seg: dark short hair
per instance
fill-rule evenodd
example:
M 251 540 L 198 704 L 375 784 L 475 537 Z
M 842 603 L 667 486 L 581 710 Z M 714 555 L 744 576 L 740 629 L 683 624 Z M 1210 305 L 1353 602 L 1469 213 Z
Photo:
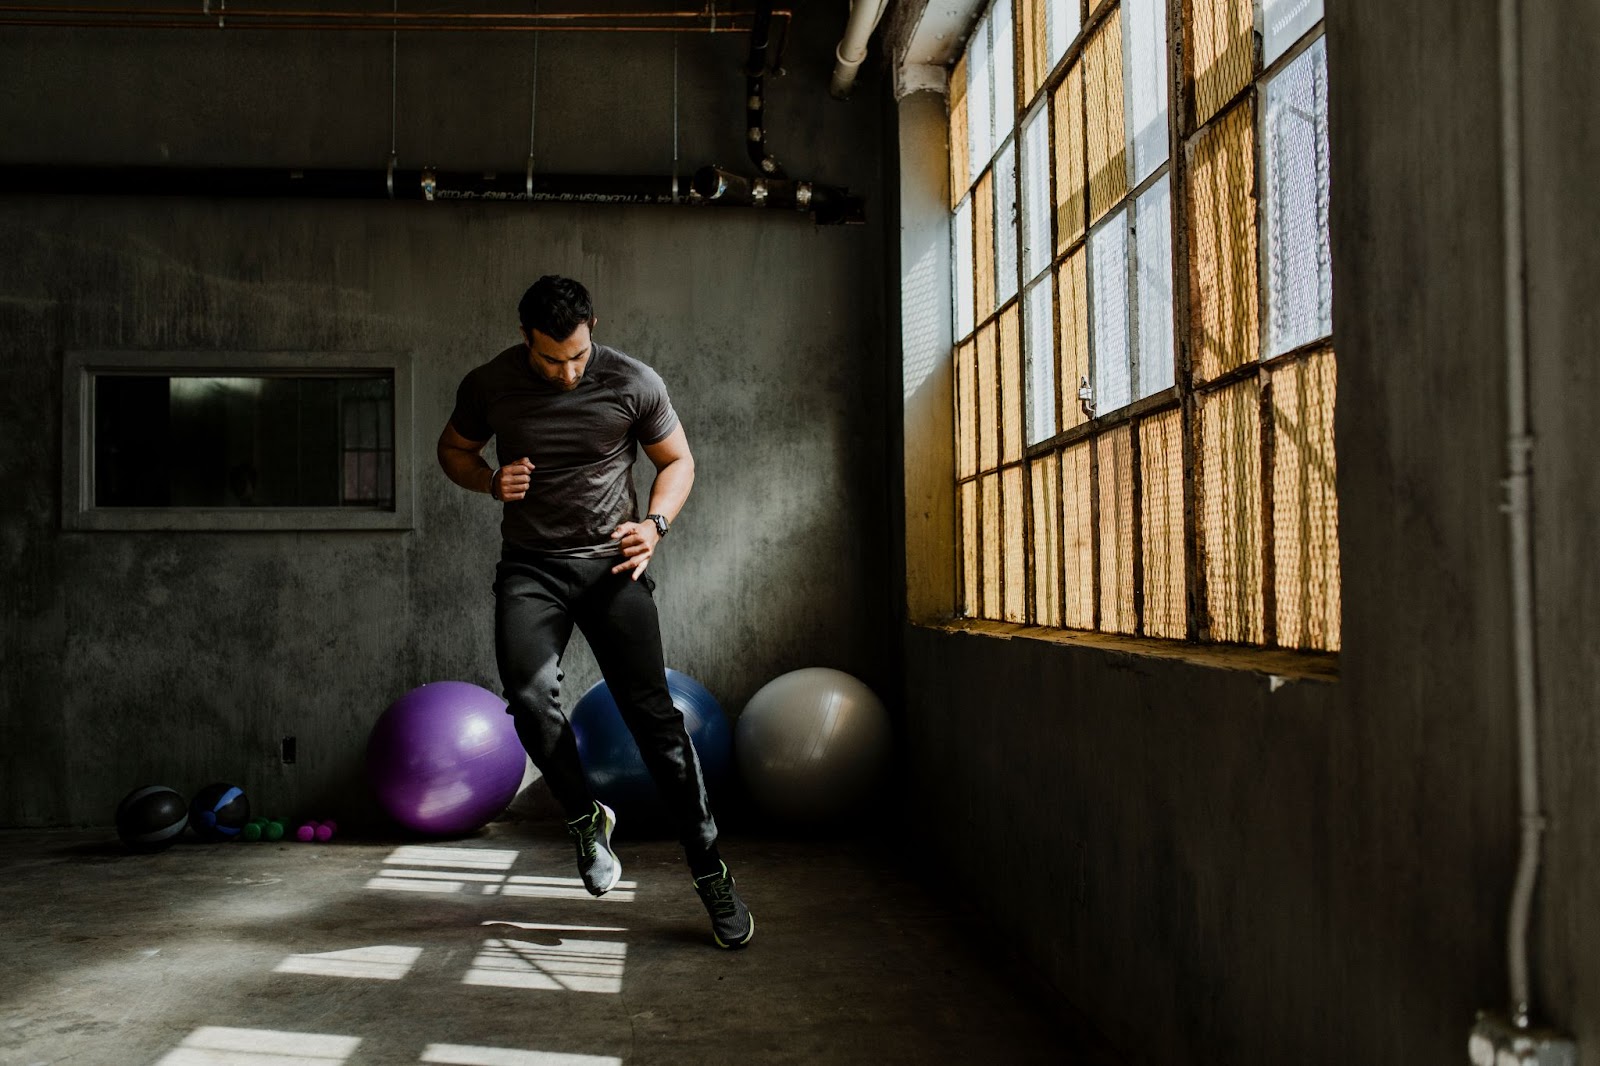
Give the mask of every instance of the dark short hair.
M 565 341 L 579 326 L 591 321 L 594 316 L 590 295 L 582 284 L 569 278 L 555 275 L 547 275 L 542 277 L 529 288 L 519 302 L 518 313 L 523 328 L 530 332 L 537 330 L 555 341 Z

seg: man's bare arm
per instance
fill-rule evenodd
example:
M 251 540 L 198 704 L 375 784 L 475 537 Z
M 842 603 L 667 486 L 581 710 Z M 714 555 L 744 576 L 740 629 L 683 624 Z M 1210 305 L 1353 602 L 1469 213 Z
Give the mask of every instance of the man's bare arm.
M 670 523 L 676 519 L 690 493 L 695 475 L 695 467 L 684 429 L 681 424 L 666 438 L 643 449 L 658 471 L 651 490 L 648 514 L 661 514 Z M 644 572 L 660 539 L 653 522 L 624 522 L 611 535 L 618 541 L 626 560 L 612 569 L 613 574 L 632 569 L 635 581 Z
M 689 496 L 695 478 L 695 466 L 682 423 L 668 437 L 655 444 L 644 446 L 643 451 L 657 468 L 657 474 L 651 489 L 648 513 L 661 515 L 671 522 L 675 520 Z
M 437 444 L 437 457 L 442 469 L 453 482 L 472 491 L 488 493 L 502 500 L 516 500 L 526 496 L 534 464 L 525 457 L 498 469 L 490 467 L 481 454 L 488 441 L 475 442 L 461 435 L 452 424 L 447 422 Z

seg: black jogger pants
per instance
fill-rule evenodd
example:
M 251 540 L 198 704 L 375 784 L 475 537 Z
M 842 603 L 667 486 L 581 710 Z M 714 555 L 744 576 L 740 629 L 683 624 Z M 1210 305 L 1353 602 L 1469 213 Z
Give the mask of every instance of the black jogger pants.
M 502 682 L 519 737 L 570 820 L 592 811 L 592 797 L 582 770 L 573 731 L 560 703 L 561 661 L 575 624 L 583 633 L 685 846 L 692 854 L 710 848 L 718 837 L 697 757 L 687 735 L 682 714 L 674 707 L 667 687 L 653 581 L 647 574 L 635 582 L 630 572 L 610 573 L 621 557 L 590 559 L 542 556 L 505 547 L 496 572 L 496 654 Z

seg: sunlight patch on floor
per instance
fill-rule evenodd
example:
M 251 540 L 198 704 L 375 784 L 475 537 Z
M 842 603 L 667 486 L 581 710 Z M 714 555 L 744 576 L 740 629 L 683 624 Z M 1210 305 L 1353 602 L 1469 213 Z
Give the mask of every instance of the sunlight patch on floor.
M 554 943 L 538 943 L 506 939 L 487 940 L 462 983 L 469 985 L 558 991 L 562 990 L 615 994 L 621 991 L 627 945 L 619 942 L 557 938 Z
M 158 1061 L 157 1066 L 334 1066 L 345 1062 L 361 1042 L 359 1037 L 223 1027 L 202 1027 L 189 1035 L 178 1047 Z
M 387 980 L 399 980 L 407 976 L 422 952 L 423 948 L 391 945 L 374 946 L 320 953 L 291 954 L 273 970 L 279 973 Z
M 425 1049 L 420 1061 L 424 1063 L 443 1064 L 450 1066 L 621 1066 L 622 1059 L 617 1057 L 443 1044 L 433 1044 Z

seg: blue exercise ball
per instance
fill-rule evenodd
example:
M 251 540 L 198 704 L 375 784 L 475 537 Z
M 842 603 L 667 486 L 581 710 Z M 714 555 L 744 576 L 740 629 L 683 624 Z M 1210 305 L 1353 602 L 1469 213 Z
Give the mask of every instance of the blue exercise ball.
M 636 826 L 659 827 L 667 822 L 656 786 L 604 680 L 591 687 L 575 704 L 569 716 L 587 781 L 594 796 Z M 732 728 L 715 696 L 694 678 L 670 668 L 665 673 L 674 706 L 682 713 L 688 734 L 699 760 L 707 790 L 714 793 L 729 776 L 732 760 Z

